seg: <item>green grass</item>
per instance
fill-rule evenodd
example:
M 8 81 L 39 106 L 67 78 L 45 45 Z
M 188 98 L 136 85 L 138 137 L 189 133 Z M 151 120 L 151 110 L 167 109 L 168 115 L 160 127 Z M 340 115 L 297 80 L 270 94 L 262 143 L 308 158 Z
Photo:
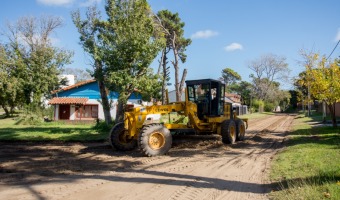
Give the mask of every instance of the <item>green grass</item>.
M 324 127 L 316 127 L 312 128 L 307 122 L 319 120 L 319 115 L 309 117 L 305 117 L 305 115 L 299 115 L 294 122 L 293 130 L 290 134 L 286 148 L 276 156 L 273 162 L 270 176 L 271 176 L 272 181 L 279 183 L 280 187 L 277 191 L 272 192 L 270 197 L 273 199 L 340 199 L 340 129 L 328 126 Z
M 242 118 L 255 119 L 267 117 L 270 115 L 274 115 L 276 113 L 268 112 L 263 112 L 261 113 L 257 112 L 255 113 L 243 115 L 237 116 L 242 119 Z
M 91 124 L 66 124 L 62 122 L 48 122 L 42 123 L 38 125 L 23 125 L 19 123 L 16 118 L 0 118 L 0 141 L 102 141 L 107 139 L 109 131 L 105 126 L 96 126 L 95 123 Z

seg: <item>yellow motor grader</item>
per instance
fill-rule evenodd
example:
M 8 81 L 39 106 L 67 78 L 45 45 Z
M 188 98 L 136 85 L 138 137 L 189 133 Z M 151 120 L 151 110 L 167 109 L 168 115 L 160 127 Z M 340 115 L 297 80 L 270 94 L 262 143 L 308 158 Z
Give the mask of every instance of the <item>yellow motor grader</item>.
M 124 122 L 116 124 L 110 131 L 110 142 L 113 147 L 119 150 L 132 150 L 138 146 L 147 156 L 155 156 L 162 155 L 168 152 L 172 144 L 172 134 L 181 133 L 187 133 L 191 132 L 195 134 L 218 134 L 222 136 L 222 143 L 231 144 L 238 140 L 243 140 L 245 136 L 245 131 L 248 125 L 247 120 L 238 118 L 234 112 L 231 104 L 225 102 L 225 86 L 219 81 L 211 79 L 202 79 L 200 80 L 190 80 L 186 81 L 186 90 L 185 101 L 179 102 L 169 103 L 165 105 L 157 105 L 136 107 L 125 112 Z M 177 120 L 174 120 L 169 116 L 174 113 L 178 115 Z

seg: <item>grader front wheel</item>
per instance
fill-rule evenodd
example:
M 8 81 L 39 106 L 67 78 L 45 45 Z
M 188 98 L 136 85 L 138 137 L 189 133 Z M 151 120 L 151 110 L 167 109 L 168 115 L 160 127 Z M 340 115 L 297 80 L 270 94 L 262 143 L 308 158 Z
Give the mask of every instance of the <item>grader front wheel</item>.
M 168 152 L 171 147 L 172 143 L 172 137 L 169 130 L 162 125 L 160 124 L 151 124 L 146 126 L 142 129 L 140 133 L 138 142 L 141 149 L 147 156 L 155 156 L 162 155 Z
M 111 129 L 110 134 L 110 139 L 109 137 L 110 144 L 118 150 L 120 150 L 125 151 L 134 149 L 137 145 L 137 140 L 128 136 L 126 131 L 124 127 L 124 123 L 118 123 Z

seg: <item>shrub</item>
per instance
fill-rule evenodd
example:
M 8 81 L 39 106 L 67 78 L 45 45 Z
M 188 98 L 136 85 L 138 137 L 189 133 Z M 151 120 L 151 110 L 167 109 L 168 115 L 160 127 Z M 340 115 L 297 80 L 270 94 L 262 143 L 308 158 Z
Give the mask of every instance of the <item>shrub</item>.
M 275 106 L 275 104 L 270 102 L 265 102 L 264 105 L 264 111 L 267 112 L 272 112 L 274 110 Z

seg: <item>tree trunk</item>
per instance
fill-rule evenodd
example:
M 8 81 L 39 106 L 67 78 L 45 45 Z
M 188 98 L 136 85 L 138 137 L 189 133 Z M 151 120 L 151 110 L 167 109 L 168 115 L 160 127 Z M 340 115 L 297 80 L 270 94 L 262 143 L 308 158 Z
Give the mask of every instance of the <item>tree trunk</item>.
M 328 107 L 330 111 L 332 124 L 335 129 L 337 127 L 337 123 L 335 113 L 335 103 L 331 103 L 333 104 L 328 104 Z
M 163 105 L 167 103 L 166 94 L 167 77 L 167 66 L 166 66 L 168 62 L 167 63 L 166 49 L 164 49 L 162 53 L 162 61 L 161 59 L 163 70 L 163 75 L 162 79 L 163 77 L 162 84 L 162 103 Z
M 187 74 L 187 69 L 184 69 L 183 72 L 179 88 L 180 92 L 179 95 L 180 93 L 179 98 L 179 99 L 181 102 L 182 92 L 184 88 L 185 79 Z
M 108 94 L 106 90 L 106 87 L 104 83 L 104 79 L 102 66 L 100 62 L 101 61 L 95 61 L 95 68 L 96 76 L 95 78 L 97 79 L 100 93 L 101 97 L 102 104 L 103 108 L 104 116 L 106 124 L 109 125 L 112 123 L 112 120 L 110 112 L 110 105 L 108 99 Z
M 14 114 L 15 106 L 11 105 L 13 106 L 10 106 L 10 113 L 13 115 Z
M 10 112 L 6 106 L 2 105 L 3 110 L 5 111 L 5 115 L 6 117 L 10 117 Z
M 176 60 L 172 61 L 172 62 L 175 72 L 175 84 L 176 100 L 177 102 L 180 101 L 180 95 L 181 91 L 180 91 L 179 74 L 178 57 L 178 53 L 176 45 L 176 34 L 174 31 L 172 41 L 172 47 L 174 55 L 174 59 Z
M 110 105 L 108 99 L 108 94 L 107 94 L 105 85 L 103 80 L 98 80 L 98 84 L 100 92 L 102 103 L 103 110 L 104 114 L 105 121 L 107 125 L 110 125 L 112 122 L 112 120 L 110 112 Z
M 120 93 L 119 95 L 117 107 L 116 118 L 116 123 L 123 122 L 124 122 L 124 116 L 125 108 L 127 104 L 127 101 L 129 97 L 132 94 L 130 93 L 131 94 L 126 94 L 123 92 L 124 93 Z

